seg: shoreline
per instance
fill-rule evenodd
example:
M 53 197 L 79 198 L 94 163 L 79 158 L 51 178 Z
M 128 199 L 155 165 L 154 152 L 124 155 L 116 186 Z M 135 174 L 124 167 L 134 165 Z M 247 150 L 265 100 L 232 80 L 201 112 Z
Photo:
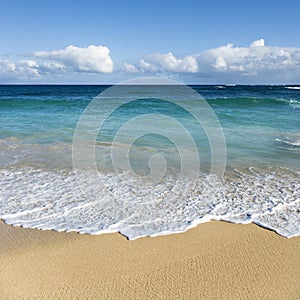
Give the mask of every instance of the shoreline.
M 295 299 L 300 297 L 300 237 L 285 238 L 272 231 L 261 228 L 254 224 L 243 225 L 219 221 L 203 223 L 182 233 L 153 237 L 145 237 L 129 241 L 122 235 L 118 233 L 95 235 L 62 232 L 16 227 L 0 222 L 0 298 L 6 299 L 21 298 L 59 298 L 70 299 L 74 298 L 105 299 L 173 299 L 177 298 L 192 299 Z
M 171 235 L 182 234 L 194 228 L 210 222 L 217 222 L 233 224 L 240 225 L 247 225 L 251 224 L 256 226 L 264 230 L 270 231 L 284 238 L 289 239 L 296 237 L 300 238 L 300 235 L 296 234 L 287 236 L 280 233 L 275 229 L 266 226 L 257 222 L 241 223 L 237 223 L 233 221 L 226 220 L 220 219 L 208 219 L 204 221 L 202 220 L 198 222 L 193 223 L 189 226 L 182 230 L 174 231 L 164 231 L 151 235 L 142 235 L 131 239 L 120 231 L 105 231 L 98 233 L 93 233 L 78 231 L 74 229 L 68 230 L 60 230 L 44 228 L 29 227 L 25 227 L 22 225 L 16 225 L 7 223 L 2 219 L 0 217 L 0 223 L 6 226 L 10 226 L 14 228 L 20 228 L 26 230 L 35 230 L 45 232 L 51 232 L 67 234 L 74 233 L 74 234 L 83 235 L 96 236 L 110 234 L 118 234 L 125 238 L 126 240 L 131 241 L 137 240 L 143 238 L 153 238 L 167 236 Z

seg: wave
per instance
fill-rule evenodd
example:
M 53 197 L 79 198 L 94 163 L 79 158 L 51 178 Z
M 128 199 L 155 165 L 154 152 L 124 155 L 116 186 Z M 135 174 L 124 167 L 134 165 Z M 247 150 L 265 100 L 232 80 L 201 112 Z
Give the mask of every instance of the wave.
M 276 138 L 276 141 L 281 143 L 284 144 L 291 146 L 298 147 L 300 147 L 300 139 L 294 140 L 290 140 L 284 139 L 286 140 L 282 139 Z
M 300 90 L 300 86 L 288 86 L 284 88 L 288 89 L 295 90 Z
M 134 186 L 128 184 L 128 174 L 98 174 L 97 182 L 92 180 L 89 171 L 46 171 L 29 168 L 10 168 L 0 170 L 0 187 L 1 191 L 0 200 L 0 218 L 9 224 L 42 229 L 51 229 L 59 231 L 76 231 L 81 233 L 98 234 L 119 231 L 130 239 L 134 239 L 144 236 L 154 236 L 184 231 L 201 223 L 213 220 L 221 220 L 244 224 L 252 222 L 273 230 L 286 237 L 300 235 L 300 194 L 299 173 L 283 168 L 277 169 L 271 168 L 263 169 L 253 168 L 232 170 L 231 174 L 224 178 L 220 178 L 214 175 L 202 174 L 192 180 L 171 177 L 165 178 L 157 186 L 145 180 Z M 78 179 L 85 181 L 88 187 L 83 194 L 78 184 Z M 131 182 L 136 179 L 129 178 Z
M 294 109 L 300 109 L 300 101 L 291 99 L 290 101 L 289 99 L 289 103 L 290 107 L 292 107 Z
M 252 106 L 253 104 L 258 105 L 274 104 L 275 105 L 284 105 L 295 106 L 300 105 L 300 101 L 293 99 L 288 99 L 276 97 L 270 97 L 248 96 L 239 96 L 235 97 L 231 96 L 223 96 L 213 97 L 207 98 L 208 104 L 216 102 L 216 104 L 220 105 L 220 109 L 221 108 L 225 105 L 233 105 L 231 106 L 243 104 L 245 106 L 250 105 Z

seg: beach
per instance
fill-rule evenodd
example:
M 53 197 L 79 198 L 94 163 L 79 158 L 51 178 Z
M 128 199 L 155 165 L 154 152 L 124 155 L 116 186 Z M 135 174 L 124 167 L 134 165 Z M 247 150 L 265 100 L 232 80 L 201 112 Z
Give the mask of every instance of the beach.
M 130 241 L 118 233 L 95 235 L 59 232 L 48 230 L 29 229 L 7 225 L 1 222 L 0 229 L 0 299 L 180 299 L 300 299 L 300 237 L 285 238 L 272 231 L 261 228 L 253 224 L 241 225 L 218 221 L 212 221 L 198 226 L 182 233 L 156 237 L 145 237 Z
M 0 52 L 0 300 L 21 299 L 62 299 L 145 300 L 149 299 L 258 300 L 300 300 L 300 41 L 298 37 L 300 0 L 284 5 L 280 2 L 194 1 L 112 1 L 2 1 L 0 19 L 3 24 Z
M 300 93 L 288 86 L 187 86 L 161 85 L 80 86 L 74 85 L 0 86 L 0 221 L 0 288 L 0 299 L 238 299 L 300 299 L 300 248 L 299 119 Z

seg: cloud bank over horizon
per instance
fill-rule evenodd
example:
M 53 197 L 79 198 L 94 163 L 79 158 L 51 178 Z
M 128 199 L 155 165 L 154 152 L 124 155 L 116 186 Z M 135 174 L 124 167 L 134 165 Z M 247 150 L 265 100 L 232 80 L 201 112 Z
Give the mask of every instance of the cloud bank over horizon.
M 300 48 L 271 46 L 265 45 L 264 38 L 252 42 L 248 47 L 236 47 L 232 43 L 190 55 L 180 57 L 171 52 L 149 54 L 130 62 L 117 63 L 113 61 L 110 50 L 107 46 L 95 45 L 84 47 L 69 46 L 64 49 L 48 51 L 36 51 L 19 60 L 0 59 L 0 83 L 11 83 L 15 82 L 24 83 L 42 82 L 51 79 L 63 83 L 65 78 L 71 78 L 76 84 L 76 76 L 81 76 L 81 83 L 85 78 L 88 83 L 92 77 L 96 80 L 100 78 L 119 79 L 127 79 L 140 76 L 163 76 L 177 79 L 190 83 L 216 83 L 220 82 L 249 83 L 299 83 L 300 73 Z
M 58 75 L 62 76 L 67 74 L 78 73 L 94 74 L 101 73 L 109 73 L 113 72 L 113 61 L 110 55 L 110 51 L 108 47 L 91 45 L 87 47 L 82 48 L 71 45 L 64 49 L 49 51 L 36 51 L 29 55 L 30 59 L 24 59 L 16 61 L 6 60 L 0 60 L 0 82 L 6 79 L 11 80 L 15 79 L 24 80 L 33 80 L 37 78 L 41 78 L 44 76 L 52 75 L 56 76 Z

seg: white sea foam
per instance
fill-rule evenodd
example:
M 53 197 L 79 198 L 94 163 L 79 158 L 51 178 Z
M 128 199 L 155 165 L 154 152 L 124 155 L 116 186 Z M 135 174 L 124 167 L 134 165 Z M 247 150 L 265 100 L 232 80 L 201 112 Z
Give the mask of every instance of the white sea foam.
M 99 180 L 102 184 L 102 188 L 90 181 L 89 170 L 73 171 L 48 171 L 29 168 L 9 168 L 0 170 L 0 216 L 7 224 L 20 225 L 26 227 L 95 234 L 119 231 L 130 239 L 134 239 L 143 236 L 153 236 L 183 231 L 198 224 L 212 220 L 222 220 L 238 223 L 248 223 L 252 222 L 271 229 L 286 237 L 300 235 L 300 192 L 299 173 L 290 171 L 286 169 L 261 169 L 234 170 L 228 178 L 223 179 L 216 176 L 203 174 L 191 181 L 187 178 L 174 183 L 177 178 L 173 177 L 164 178 L 159 184 L 144 181 L 141 185 L 128 185 L 128 180 L 122 180 L 122 176 L 129 176 L 125 174 L 99 174 Z M 83 195 L 77 183 L 78 177 L 87 182 L 89 187 Z
M 284 144 L 296 147 L 300 147 L 300 139 L 291 140 L 283 139 L 276 138 L 276 141 L 281 143 Z
M 294 109 L 300 109 L 300 101 L 292 99 L 290 99 L 289 102 L 290 107 L 292 107 Z
M 285 87 L 286 89 L 299 90 L 300 90 L 300 86 L 289 86 Z

